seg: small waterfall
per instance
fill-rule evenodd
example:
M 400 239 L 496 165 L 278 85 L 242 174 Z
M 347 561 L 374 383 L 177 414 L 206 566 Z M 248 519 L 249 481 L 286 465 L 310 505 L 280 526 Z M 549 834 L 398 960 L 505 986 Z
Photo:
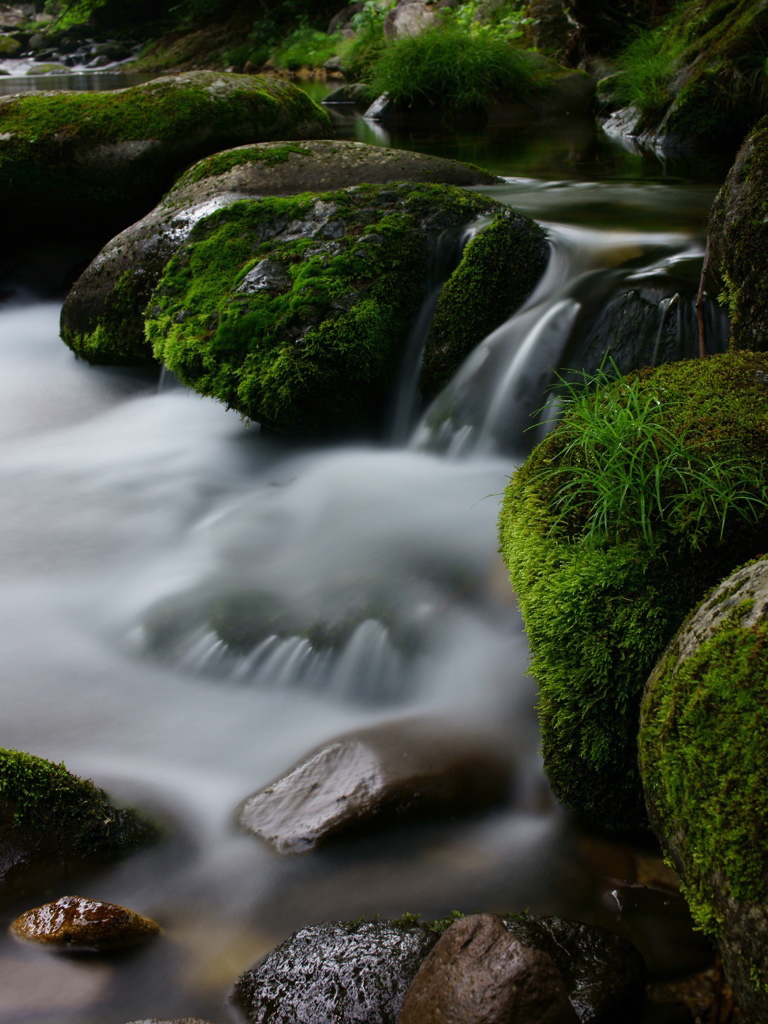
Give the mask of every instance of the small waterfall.
M 443 231 L 438 238 L 433 254 L 427 285 L 427 294 L 406 342 L 388 435 L 393 445 L 403 445 L 410 435 L 419 411 L 418 383 L 424 349 L 441 290 L 443 286 L 460 262 L 464 249 L 468 242 L 492 222 L 493 217 L 481 216 L 463 228 Z
M 549 268 L 532 296 L 510 319 L 489 335 L 466 361 L 452 381 L 434 401 L 412 436 L 411 447 L 458 457 L 472 453 L 525 455 L 543 431 L 532 427 L 532 417 L 543 408 L 545 423 L 558 403 L 547 396 L 560 379 L 569 380 L 569 370 L 593 373 L 609 354 L 621 372 L 698 355 L 695 297 L 703 250 L 688 237 L 669 233 L 603 232 L 549 225 L 552 253 Z M 707 300 L 704 309 L 709 352 L 725 351 L 729 329 L 725 312 Z

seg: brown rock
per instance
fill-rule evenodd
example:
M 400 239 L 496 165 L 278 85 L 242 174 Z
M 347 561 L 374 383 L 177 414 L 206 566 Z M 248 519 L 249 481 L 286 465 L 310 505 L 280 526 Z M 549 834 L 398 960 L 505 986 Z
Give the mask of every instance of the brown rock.
M 570 1003 L 563 978 L 549 955 L 525 946 L 508 933 L 500 917 L 485 913 L 458 920 L 444 934 L 422 965 L 407 993 L 398 1018 L 398 1024 L 531 1024 L 571 1024 L 578 1020 Z
M 253 794 L 241 805 L 238 822 L 283 853 L 301 852 L 346 832 L 386 825 L 405 818 L 475 813 L 504 800 L 509 788 L 509 759 L 487 734 L 473 735 L 441 721 L 418 719 L 379 726 L 342 737 L 316 750 L 269 786 Z
M 119 905 L 72 896 L 65 896 L 54 902 L 32 909 L 19 916 L 10 926 L 12 932 L 19 938 L 44 945 L 75 951 L 105 951 L 136 945 L 158 934 L 161 928 L 155 922 Z

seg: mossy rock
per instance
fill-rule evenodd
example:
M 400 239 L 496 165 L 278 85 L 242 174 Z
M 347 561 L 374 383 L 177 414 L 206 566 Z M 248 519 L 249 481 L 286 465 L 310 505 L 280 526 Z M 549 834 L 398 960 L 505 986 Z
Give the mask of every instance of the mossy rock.
M 353 142 L 320 140 L 262 143 L 225 150 L 200 161 L 182 175 L 156 208 L 107 244 L 74 285 L 63 306 L 61 324 L 62 338 L 78 355 L 94 363 L 148 365 L 154 361 L 151 347 L 145 339 L 143 313 L 166 265 L 200 218 L 237 198 L 292 195 L 365 183 L 382 183 L 401 180 L 469 186 L 499 183 L 499 178 L 471 165 L 423 154 L 407 152 Z
M 0 97 L 0 189 L 3 217 L 17 216 L 22 208 L 26 224 L 32 218 L 45 223 L 76 222 L 84 213 L 124 225 L 153 206 L 172 183 L 173 177 L 195 160 L 226 147 L 271 139 L 316 138 L 331 134 L 328 114 L 290 82 L 255 76 L 199 71 L 159 79 L 127 89 L 102 92 L 39 92 Z
M 768 351 L 768 116 L 759 122 L 739 151 L 734 164 L 717 196 L 710 215 L 708 239 L 711 270 L 723 288 L 722 297 L 728 304 L 731 318 L 731 347 L 759 351 Z
M 713 584 L 764 549 L 768 514 L 759 503 L 756 522 L 727 515 L 724 527 L 708 506 L 681 501 L 661 520 L 651 521 L 651 539 L 635 532 L 589 536 L 589 523 L 596 507 L 587 491 L 565 519 L 557 513 L 559 494 L 573 486 L 578 497 L 584 456 L 579 433 L 566 418 L 534 451 L 507 486 L 500 522 L 502 549 L 520 605 L 532 650 L 531 671 L 540 686 L 540 714 L 545 767 L 557 797 L 583 817 L 612 831 L 647 828 L 637 762 L 636 744 L 640 696 L 646 678 L 688 611 Z M 691 453 L 714 451 L 721 460 L 737 460 L 757 489 L 768 455 L 768 357 L 752 353 L 729 353 L 702 360 L 682 361 L 627 377 L 650 402 L 658 401 L 658 423 L 672 435 L 659 433 L 655 441 L 662 460 L 669 436 L 684 433 Z M 620 381 L 597 392 L 592 404 L 608 418 L 620 415 L 626 383 Z M 624 449 L 627 460 L 632 459 L 634 441 L 628 435 Z M 660 479 L 661 498 L 666 502 L 668 477 Z
M 645 114 L 640 139 L 666 151 L 683 150 L 705 150 L 724 145 L 737 147 L 746 132 L 766 110 L 768 95 L 766 87 L 765 62 L 768 57 L 768 8 L 755 0 L 685 0 L 674 5 L 662 28 L 670 63 L 656 103 Z
M 435 244 L 440 236 L 482 215 L 502 218 L 513 233 L 527 219 L 491 199 L 449 186 L 402 183 L 362 185 L 335 192 L 235 202 L 198 222 L 169 264 L 146 310 L 146 334 L 156 355 L 184 384 L 271 428 L 324 434 L 377 433 L 399 370 L 409 330 L 425 297 Z
M 50 882 L 51 878 L 66 876 L 80 867 L 120 857 L 157 838 L 157 829 L 132 810 L 115 807 L 104 791 L 68 772 L 65 767 L 16 750 L 0 749 L 0 901 L 12 899 L 29 888 Z
M 768 820 L 768 561 L 761 559 L 735 572 L 711 593 L 680 629 L 649 678 L 643 698 L 639 745 L 641 769 L 649 815 L 655 832 L 675 869 L 697 925 L 715 940 L 720 949 L 726 974 L 746 1020 L 768 1020 L 768 850 L 765 839 Z
M 493 330 L 508 318 L 528 298 L 544 272 L 549 256 L 549 248 L 540 225 L 512 213 L 506 217 L 500 217 L 467 244 L 461 262 L 441 291 L 425 347 L 420 378 L 420 392 L 429 401 L 446 385 L 469 353 Z

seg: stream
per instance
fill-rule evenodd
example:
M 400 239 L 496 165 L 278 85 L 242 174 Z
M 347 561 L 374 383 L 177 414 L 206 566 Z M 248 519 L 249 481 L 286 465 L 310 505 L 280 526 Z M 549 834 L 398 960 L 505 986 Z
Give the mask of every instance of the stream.
M 580 125 L 458 136 L 446 133 L 391 136 L 343 111 L 338 116 L 338 135 L 474 160 L 508 179 L 481 190 L 539 220 L 548 230 L 553 254 L 545 276 L 522 310 L 485 340 L 429 409 L 418 409 L 389 444 L 329 444 L 279 438 L 156 375 L 93 367 L 77 361 L 58 338 L 59 298 L 52 297 L 50 259 L 39 275 L 22 264 L 4 282 L 10 294 L 0 304 L 0 689 L 3 710 L 0 743 L 58 761 L 165 823 L 167 839 L 122 863 L 56 887 L 35 903 L 70 893 L 124 904 L 161 922 L 165 934 L 146 948 L 107 958 L 59 957 L 13 942 L 4 928 L 30 901 L 3 909 L 0 936 L 0 1024 L 121 1024 L 134 1019 L 191 1015 L 222 1023 L 234 1020 L 224 1000 L 237 975 L 299 926 L 328 919 L 524 909 L 594 920 L 602 891 L 584 836 L 551 798 L 539 764 L 535 686 L 527 674 L 527 644 L 497 550 L 496 521 L 504 484 L 541 432 L 532 413 L 553 406 L 554 375 L 598 368 L 607 351 L 622 369 L 697 354 L 694 307 L 708 210 L 719 184 L 720 167 L 667 166 Z M 413 825 L 300 856 L 282 858 L 233 826 L 236 805 L 317 745 L 346 731 L 415 716 L 445 717 L 505 735 L 517 766 L 511 804 L 477 819 Z M 297 635 L 242 654 L 227 650 L 202 619 L 160 654 L 152 643 L 153 611 L 178 595 L 198 601 L 237 588 L 265 594 L 284 607 L 365 607 L 384 591 L 414 641 L 401 646 L 387 617 L 365 616 L 339 651 L 319 651 Z M 709 350 L 725 348 L 728 327 L 721 312 L 706 304 Z

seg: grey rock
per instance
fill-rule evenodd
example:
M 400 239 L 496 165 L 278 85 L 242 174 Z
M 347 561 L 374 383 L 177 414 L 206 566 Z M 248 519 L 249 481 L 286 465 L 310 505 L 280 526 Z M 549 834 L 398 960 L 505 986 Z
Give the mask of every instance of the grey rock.
M 326 923 L 301 929 L 241 976 L 235 985 L 232 1000 L 249 1024 L 379 1024 L 395 1024 L 406 992 L 418 969 L 437 939 L 436 933 L 421 925 L 390 922 L 365 922 L 361 923 Z
M 406 819 L 476 813 L 504 800 L 508 792 L 510 773 L 509 759 L 492 736 L 461 731 L 455 725 L 438 720 L 418 719 L 374 727 L 344 736 L 317 749 L 269 786 L 246 799 L 239 810 L 239 824 L 273 846 L 280 854 L 308 851 L 324 841 L 367 829 L 380 828 Z

